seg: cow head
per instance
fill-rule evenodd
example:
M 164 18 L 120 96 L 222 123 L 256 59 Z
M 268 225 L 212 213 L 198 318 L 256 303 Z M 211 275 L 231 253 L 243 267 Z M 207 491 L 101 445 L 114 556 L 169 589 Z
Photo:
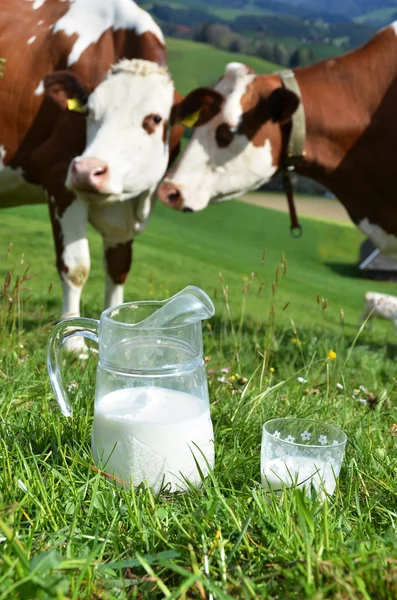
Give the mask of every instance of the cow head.
M 46 92 L 63 108 L 86 113 L 86 147 L 82 155 L 74 158 L 70 164 L 65 185 L 87 201 L 119 201 L 136 197 L 155 188 L 165 172 L 169 158 L 169 119 L 174 97 L 174 87 L 167 69 L 149 61 L 123 59 L 112 68 L 105 79 L 100 83 L 89 97 L 74 74 L 70 72 L 56 72 L 45 79 Z
M 282 125 L 288 123 L 299 104 L 299 99 L 294 93 L 283 88 L 278 75 L 258 76 L 248 67 L 239 63 L 230 63 L 226 68 L 225 74 L 212 90 L 200 88 L 190 93 L 172 111 L 172 121 L 195 127 L 195 132 L 177 166 L 168 172 L 158 191 L 161 201 L 174 208 L 188 211 L 204 209 L 210 202 L 224 200 L 241 195 L 268 182 L 278 170 L 283 146 Z

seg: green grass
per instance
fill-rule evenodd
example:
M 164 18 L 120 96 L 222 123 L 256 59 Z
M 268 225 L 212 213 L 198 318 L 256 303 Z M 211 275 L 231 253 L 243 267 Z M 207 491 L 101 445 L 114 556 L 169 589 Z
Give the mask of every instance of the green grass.
M 60 288 L 56 278 L 47 209 L 43 206 L 3 210 L 1 223 L 0 278 L 4 281 L 0 306 L 0 550 L 0 600 L 49 598 L 86 600 L 126 598 L 212 599 L 391 599 L 397 596 L 396 500 L 397 496 L 397 440 L 391 428 L 397 422 L 396 345 L 391 323 L 376 322 L 372 332 L 356 329 L 365 290 L 373 288 L 393 293 L 394 285 L 360 281 L 353 265 L 361 238 L 355 229 L 302 218 L 304 236 L 298 241 L 289 236 L 287 215 L 231 201 L 197 214 L 179 214 L 157 206 L 147 230 L 136 242 L 134 267 L 126 289 L 126 299 L 164 298 L 189 284 L 199 285 L 215 299 L 216 315 L 203 330 L 217 458 L 214 471 L 201 488 L 181 495 L 153 495 L 148 489 L 120 489 L 93 468 L 90 445 L 95 375 L 95 356 L 87 362 L 69 358 L 66 362 L 67 383 L 77 382 L 71 392 L 75 416 L 65 420 L 57 410 L 45 368 L 46 341 L 60 306 Z M 279 496 L 265 492 L 260 483 L 261 423 L 274 416 L 307 416 L 342 426 L 349 438 L 336 493 L 321 505 L 315 496 L 307 498 L 291 488 Z M 84 295 L 84 314 L 97 317 L 101 309 L 102 277 L 100 240 L 91 232 L 92 273 Z M 17 281 L 29 265 L 33 279 Z M 327 359 L 329 349 L 336 351 L 336 360 Z
M 209 85 L 213 85 L 224 72 L 226 64 L 230 62 L 242 62 L 250 66 L 258 73 L 263 74 L 276 71 L 280 68 L 273 63 L 255 57 L 242 54 L 223 51 L 215 48 L 209 45 L 186 40 L 167 38 L 167 45 L 169 66 L 175 82 L 176 87 L 180 93 L 184 94 L 198 86 Z

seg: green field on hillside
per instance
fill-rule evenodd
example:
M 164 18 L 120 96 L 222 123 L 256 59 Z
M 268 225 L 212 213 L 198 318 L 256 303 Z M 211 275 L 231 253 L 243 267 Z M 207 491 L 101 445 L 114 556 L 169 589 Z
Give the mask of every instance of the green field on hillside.
M 250 295 L 245 308 L 248 317 L 266 320 L 271 306 L 271 288 L 283 252 L 288 265 L 286 276 L 281 278 L 277 295 L 278 304 L 289 307 L 279 315 L 286 326 L 292 318 L 298 326 L 309 327 L 324 317 L 316 302 L 317 294 L 328 299 L 327 318 L 329 325 L 338 328 L 340 309 L 344 309 L 346 326 L 355 332 L 362 305 L 364 292 L 375 284 L 359 278 L 356 266 L 361 235 L 355 228 L 302 218 L 304 233 L 301 239 L 292 238 L 289 232 L 289 222 L 287 214 L 234 201 L 213 205 L 206 210 L 195 214 L 184 214 L 167 209 L 158 203 L 146 231 L 135 241 L 134 264 L 126 288 L 127 300 L 146 298 L 149 288 L 154 297 L 161 297 L 166 288 L 171 295 L 185 285 L 196 284 L 212 293 L 217 290 L 218 309 L 222 311 L 220 272 L 229 286 L 230 304 L 237 319 L 241 305 L 241 292 L 251 273 L 255 274 Z M 51 308 L 58 312 L 60 291 L 54 264 L 53 244 L 45 205 L 3 210 L 0 231 L 4 254 L 9 244 L 13 243 L 11 255 L 0 263 L 0 278 L 4 277 L 14 260 L 18 261 L 21 254 L 35 276 L 29 283 L 32 293 L 30 312 L 38 312 L 41 306 L 47 302 L 47 289 L 53 284 L 50 300 Z M 92 272 L 84 293 L 84 313 L 89 316 L 98 315 L 101 308 L 101 296 L 103 276 L 100 237 L 91 230 Z M 393 293 L 395 284 L 377 283 L 376 289 Z M 263 252 L 266 256 L 262 266 Z
M 167 45 L 170 70 L 174 78 L 177 89 L 183 94 L 198 86 L 207 85 L 213 85 L 219 78 L 224 73 L 225 65 L 231 62 L 241 62 L 250 66 L 259 74 L 264 74 L 276 71 L 280 68 L 273 63 L 255 57 L 242 54 L 223 51 L 215 48 L 209 45 L 186 40 L 167 38 Z
M 226 20 L 232 20 L 241 15 L 264 15 L 273 14 L 273 12 L 257 5 L 253 2 L 247 2 L 243 8 L 222 6 L 212 3 L 204 3 L 199 0 L 187 0 L 183 1 L 173 0 L 167 3 L 171 8 L 181 9 L 198 8 L 207 10 L 211 14 L 215 15 Z M 150 12 L 153 2 L 144 0 L 146 1 L 141 3 L 141 6 Z

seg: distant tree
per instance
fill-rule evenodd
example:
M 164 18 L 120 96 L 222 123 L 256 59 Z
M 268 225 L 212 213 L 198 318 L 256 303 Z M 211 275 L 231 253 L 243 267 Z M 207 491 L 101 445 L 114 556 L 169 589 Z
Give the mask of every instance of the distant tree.
M 289 54 L 287 49 L 283 44 L 279 43 L 275 43 L 274 45 L 273 52 L 273 61 L 278 64 L 286 66 L 289 62 Z
M 304 47 L 300 47 L 295 50 L 292 54 L 289 61 L 289 67 L 294 68 L 300 66 L 306 66 L 314 62 L 314 56 L 312 50 Z
M 197 41 L 199 41 L 213 45 L 218 48 L 224 49 L 228 49 L 232 41 L 236 36 L 227 25 L 207 23 L 195 28 L 193 38 Z
M 249 39 L 238 35 L 234 35 L 231 40 L 229 44 L 228 50 L 232 52 L 249 54 L 252 53 L 253 47 L 252 49 L 252 44 Z
M 269 40 L 265 39 L 259 43 L 256 47 L 255 50 L 255 54 L 261 58 L 266 59 L 264 60 L 272 61 L 274 57 L 274 43 Z

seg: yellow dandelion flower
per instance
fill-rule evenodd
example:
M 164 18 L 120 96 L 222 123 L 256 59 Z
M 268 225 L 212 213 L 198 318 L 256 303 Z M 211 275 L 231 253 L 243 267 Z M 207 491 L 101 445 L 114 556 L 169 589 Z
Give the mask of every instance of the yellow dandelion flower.
M 229 381 L 234 381 L 236 379 L 235 375 L 231 375 L 229 379 L 231 380 Z
M 331 360 L 335 360 L 337 356 L 338 355 L 334 352 L 336 351 L 330 350 L 328 353 L 328 358 Z
M 246 283 L 249 279 L 249 277 L 248 276 L 244 276 L 243 279 Z
M 149 295 L 153 295 L 153 290 L 151 289 L 149 289 L 148 293 Z
M 269 369 L 271 373 L 274 373 L 275 369 L 273 367 L 269 367 L 271 368 Z
M 298 339 L 298 338 L 295 337 L 291 338 L 291 342 L 296 345 L 300 346 L 302 342 Z

